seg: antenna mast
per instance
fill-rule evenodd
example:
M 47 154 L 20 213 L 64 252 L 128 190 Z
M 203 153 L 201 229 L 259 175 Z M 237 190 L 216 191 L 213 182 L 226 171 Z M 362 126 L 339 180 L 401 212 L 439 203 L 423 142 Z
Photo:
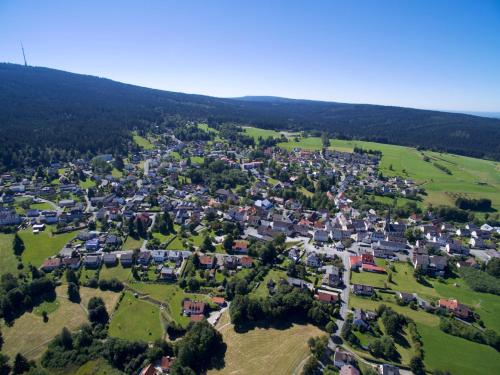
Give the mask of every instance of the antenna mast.
M 27 66 L 27 62 L 26 60 L 24 48 L 22 43 L 21 41 L 22 54 L 23 52 L 24 65 Z

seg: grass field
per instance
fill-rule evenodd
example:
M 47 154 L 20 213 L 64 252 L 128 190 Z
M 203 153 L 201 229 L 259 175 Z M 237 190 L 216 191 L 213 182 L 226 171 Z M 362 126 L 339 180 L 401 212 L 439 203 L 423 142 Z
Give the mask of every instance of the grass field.
M 492 348 L 488 346 L 471 342 L 464 339 L 446 334 L 437 328 L 432 328 L 422 324 L 417 324 L 418 331 L 422 337 L 425 355 L 424 359 L 427 369 L 433 369 L 449 370 L 452 374 L 461 375 L 492 374 L 498 374 L 499 370 L 500 354 Z
M 33 234 L 30 228 L 19 231 L 19 235 L 25 243 L 25 249 L 22 254 L 22 260 L 25 265 L 31 264 L 37 267 L 41 265 L 45 259 L 58 253 L 67 242 L 76 236 L 76 232 L 70 232 L 57 235 L 52 235 L 50 226 L 38 234 Z
M 268 291 L 267 284 L 271 278 L 277 284 L 279 284 L 279 280 L 282 279 L 287 279 L 287 277 L 286 272 L 273 269 L 268 272 L 268 273 L 258 287 L 252 294 L 256 296 L 256 297 L 260 297 L 264 298 L 269 295 Z
M 17 266 L 18 262 L 13 252 L 12 246 L 12 242 L 15 235 L 9 234 L 5 234 L 1 233 L 0 236 L 0 274 L 10 273 L 17 274 Z
M 56 289 L 57 297 L 56 302 L 47 303 L 45 307 L 49 307 L 53 311 L 48 311 L 48 321 L 44 323 L 39 309 L 43 304 L 32 312 L 25 313 L 19 318 L 15 320 L 14 324 L 10 327 L 2 326 L 1 328 L 5 342 L 2 350 L 12 358 L 19 352 L 31 359 L 37 359 L 45 350 L 47 345 L 56 335 L 60 333 L 62 328 L 66 327 L 71 330 L 75 330 L 80 326 L 88 321 L 87 316 L 87 312 L 84 308 L 92 296 L 98 296 L 102 297 L 106 305 L 108 312 L 111 312 L 119 297 L 119 293 L 107 292 L 103 292 L 97 289 L 93 289 L 81 287 L 80 294 L 82 299 L 81 304 L 72 303 L 67 298 L 67 292 L 66 287 L 62 286 Z M 58 307 L 53 309 L 54 305 Z
M 85 181 L 81 181 L 80 180 L 79 185 L 82 189 L 86 189 L 91 188 L 95 186 L 95 181 L 94 181 L 89 178 L 88 177 Z
M 377 287 L 384 287 L 385 282 L 388 288 L 398 291 L 417 293 L 422 297 L 426 299 L 435 301 L 440 298 L 455 298 L 467 305 L 474 308 L 484 322 L 487 328 L 491 328 L 500 334 L 500 319 L 497 318 L 500 311 L 500 297 L 492 294 L 475 292 L 460 278 L 453 278 L 447 279 L 441 282 L 435 279 L 427 278 L 429 286 L 424 285 L 417 283 L 413 276 L 413 272 L 412 268 L 409 264 L 394 262 L 396 272 L 392 272 L 392 283 L 387 283 L 387 275 L 364 272 L 351 272 L 351 282 L 370 285 Z M 384 261 L 378 260 L 379 265 L 383 265 Z
M 148 295 L 160 302 L 164 302 L 166 306 L 166 314 L 173 320 L 185 327 L 189 322 L 189 318 L 182 315 L 182 303 L 183 299 L 188 298 L 199 301 L 208 301 L 208 296 L 203 294 L 185 293 L 179 286 L 171 284 L 149 283 L 129 283 L 130 287 L 137 291 Z
M 387 274 L 379 274 L 361 271 L 351 273 L 351 281 L 354 283 L 371 285 L 382 289 L 386 284 L 388 288 L 398 291 L 417 293 L 423 297 L 438 297 L 438 294 L 434 288 L 423 285 L 416 281 L 413 276 L 413 269 L 408 263 L 401 263 L 393 262 L 395 271 L 392 271 L 392 283 L 387 282 Z M 376 259 L 377 264 L 385 268 L 388 272 L 390 271 L 384 260 Z
M 307 343 L 308 338 L 322 335 L 325 333 L 313 325 L 294 325 L 288 329 L 264 328 L 257 328 L 244 333 L 236 333 L 232 325 L 228 322 L 227 313 L 225 313 L 217 326 L 223 335 L 224 341 L 227 345 L 227 351 L 225 357 L 225 367 L 220 370 L 211 370 L 208 374 L 212 375 L 221 374 L 219 375 L 234 374 L 242 375 L 265 374 L 282 375 L 299 374 L 305 359 L 310 355 Z
M 150 150 L 154 148 L 153 144 L 146 138 L 143 137 L 134 132 L 133 135 L 133 139 L 136 144 L 142 148 L 146 150 Z
M 398 175 L 411 178 L 425 188 L 428 194 L 425 198 L 425 203 L 453 205 L 458 195 L 477 198 L 488 198 L 492 200 L 493 206 L 496 210 L 500 210 L 500 163 L 496 162 L 449 154 L 442 154 L 434 152 L 421 152 L 413 148 L 408 147 L 359 141 L 331 140 L 330 149 L 347 152 L 352 152 L 355 146 L 367 149 L 378 150 L 384 153 L 379 167 L 386 176 Z M 284 149 L 291 150 L 296 147 L 311 150 L 318 150 L 322 148 L 321 138 L 302 138 L 298 143 L 292 140 L 278 145 Z M 436 162 L 445 166 L 453 173 L 449 176 L 432 164 Z M 429 158 L 430 162 L 424 161 L 424 154 Z
M 103 359 L 99 358 L 100 359 L 93 360 L 88 362 L 76 369 L 68 369 L 68 371 L 64 372 L 64 375 L 68 374 L 77 375 L 122 375 L 122 372 L 114 368 L 110 365 Z
M 413 319 L 417 325 L 418 331 L 422 337 L 424 352 L 425 352 L 424 361 L 428 370 L 438 369 L 451 371 L 454 374 L 474 375 L 479 373 L 492 374 L 498 372 L 498 365 L 500 358 L 500 354 L 492 348 L 485 345 L 479 344 L 449 335 L 443 332 L 439 328 L 439 317 L 435 315 L 427 313 L 421 310 L 416 311 L 406 307 L 399 306 L 393 302 L 388 298 L 383 301 L 372 301 L 371 299 L 358 297 L 351 294 L 349 304 L 351 308 L 356 307 L 374 311 L 382 302 L 396 311 Z M 487 327 L 494 328 L 491 321 L 485 320 Z M 498 320 L 498 315 L 491 315 L 490 320 Z M 464 297 L 468 292 L 463 292 Z M 480 312 L 482 316 L 485 314 Z
M 144 241 L 143 239 L 134 239 L 133 237 L 129 236 L 128 236 L 122 248 L 124 250 L 130 250 L 139 249 L 142 245 Z
M 109 329 L 110 336 L 121 338 L 133 341 L 140 340 L 150 342 L 162 337 L 163 333 L 163 328 L 160 319 L 159 307 L 153 304 L 134 297 L 131 293 L 126 292 L 117 310 L 112 317 Z
M 117 265 L 113 267 L 103 266 L 100 271 L 100 279 L 105 279 L 109 280 L 110 279 L 115 278 L 123 282 L 130 280 L 132 276 L 131 272 L 131 268 L 125 268 L 118 264 L 119 265 Z

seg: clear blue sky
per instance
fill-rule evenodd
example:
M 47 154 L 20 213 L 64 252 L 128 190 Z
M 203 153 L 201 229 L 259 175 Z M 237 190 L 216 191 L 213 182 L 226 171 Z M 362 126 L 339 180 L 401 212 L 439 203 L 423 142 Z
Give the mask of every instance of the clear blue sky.
M 116 80 L 161 89 L 226 97 L 249 95 L 267 95 L 351 102 L 385 104 L 463 111 L 500 111 L 500 0 L 443 1 L 439 0 L 309 1 L 188 1 L 48 1 L 0 0 L 0 61 L 21 63 L 20 39 L 24 44 L 29 64 L 106 77 Z

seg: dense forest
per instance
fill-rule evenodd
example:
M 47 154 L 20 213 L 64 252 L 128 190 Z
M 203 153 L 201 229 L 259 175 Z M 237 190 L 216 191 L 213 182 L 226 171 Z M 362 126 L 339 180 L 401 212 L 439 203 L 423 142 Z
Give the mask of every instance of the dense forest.
M 217 126 L 229 122 L 273 129 L 309 130 L 324 131 L 335 137 L 358 139 L 420 147 L 479 157 L 500 160 L 500 120 L 461 114 L 396 107 L 360 104 L 350 104 L 265 97 L 251 97 L 228 99 L 155 90 L 121 83 L 106 79 L 45 68 L 29 67 L 13 64 L 0 64 L 0 169 L 4 169 L 103 153 L 124 155 L 134 148 L 130 132 L 133 128 L 142 131 L 158 126 L 175 126 L 189 120 L 203 120 Z

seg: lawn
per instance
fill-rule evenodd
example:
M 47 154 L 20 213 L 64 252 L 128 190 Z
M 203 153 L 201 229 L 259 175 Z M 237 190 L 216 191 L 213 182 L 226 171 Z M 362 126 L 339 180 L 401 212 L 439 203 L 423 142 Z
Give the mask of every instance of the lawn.
M 417 282 L 413 276 L 413 267 L 406 263 L 394 262 L 393 263 L 395 271 L 392 271 L 392 282 L 387 282 L 388 275 L 360 271 L 358 272 L 351 272 L 351 279 L 352 283 L 370 285 L 381 288 L 387 285 L 388 288 L 396 291 L 400 291 L 412 293 L 416 293 L 425 298 L 437 298 L 438 294 L 434 288 L 430 286 L 426 286 Z M 389 272 L 389 268 L 385 261 L 380 259 L 376 259 L 376 263 L 380 266 L 384 267 Z
M 55 235 L 51 234 L 51 227 L 47 227 L 44 231 L 37 234 L 33 234 L 31 228 L 19 231 L 19 235 L 24 242 L 25 246 L 25 249 L 22 254 L 22 260 L 25 265 L 31 264 L 37 267 L 41 265 L 45 259 L 59 253 L 59 252 L 65 244 L 76 236 L 76 232 L 71 232 Z
M 17 266 L 18 262 L 13 252 L 12 246 L 12 242 L 15 235 L 10 234 L 6 234 L 0 233 L 0 274 L 10 273 L 17 274 Z
M 204 163 L 204 157 L 194 156 L 191 157 L 191 162 L 196 164 L 200 164 L 200 165 Z
M 492 348 L 488 346 L 471 342 L 464 339 L 449 335 L 436 328 L 429 327 L 422 324 L 417 324 L 418 331 L 422 337 L 424 345 L 423 346 L 425 354 L 424 361 L 426 365 L 427 369 L 436 369 L 447 370 L 454 374 L 465 375 L 488 374 L 499 374 L 500 354 Z
M 398 175 L 410 178 L 425 188 L 428 194 L 425 198 L 425 203 L 453 205 L 458 195 L 477 198 L 488 198 L 492 200 L 493 206 L 496 210 L 500 210 L 500 163 L 491 161 L 450 154 L 443 154 L 426 151 L 422 153 L 414 148 L 370 142 L 339 140 L 331 140 L 330 149 L 347 152 L 352 152 L 355 146 L 363 148 L 382 151 L 383 155 L 380 164 L 380 169 L 384 175 L 391 176 Z M 282 148 L 290 151 L 296 147 L 309 150 L 319 150 L 323 147 L 320 137 L 312 137 L 310 138 L 301 138 L 299 142 L 291 141 L 278 144 Z M 451 170 L 451 175 L 445 173 L 433 165 L 435 161 Z M 430 158 L 429 162 L 424 161 L 424 155 Z
M 182 241 L 184 240 L 179 236 L 176 236 L 174 240 L 168 244 L 169 245 L 165 248 L 168 250 L 181 250 L 185 249 L 185 247 Z
M 228 318 L 223 316 L 217 327 L 223 335 L 224 342 L 228 345 L 225 357 L 225 367 L 220 370 L 212 370 L 207 374 L 214 375 L 237 374 L 242 375 L 265 374 L 281 375 L 300 374 L 304 361 L 309 355 L 309 349 L 307 345 L 308 338 L 321 335 L 325 333 L 313 325 L 294 325 L 287 329 L 265 328 L 256 328 L 245 333 L 236 333 L 232 325 L 227 322 Z
M 109 267 L 104 265 L 101 269 L 100 272 L 100 279 L 110 279 L 115 278 L 123 282 L 124 282 L 128 281 L 131 277 L 131 267 L 125 268 L 120 265 L 117 265 L 113 267 Z
M 46 202 L 41 202 L 43 203 L 34 203 L 30 205 L 31 210 L 32 209 L 36 209 L 41 211 L 46 210 L 53 210 L 54 207 L 50 204 Z
M 42 316 L 44 311 L 49 315 L 56 311 L 60 306 L 60 302 L 57 298 L 53 301 L 45 301 L 43 302 L 39 305 L 34 308 L 33 307 L 33 312 L 35 315 Z
M 98 359 L 92 360 L 88 362 L 76 369 L 70 369 L 64 374 L 83 375 L 120 375 L 125 374 L 120 371 L 114 368 L 110 365 L 104 359 L 100 358 Z
M 124 250 L 132 250 L 141 248 L 142 245 L 144 241 L 142 238 L 136 239 L 130 236 L 127 236 L 127 238 L 122 248 Z
M 88 302 L 91 296 L 101 296 L 105 302 L 108 312 L 111 312 L 119 297 L 119 293 L 107 292 L 103 292 L 97 289 L 92 289 L 81 287 L 80 292 L 82 300 L 81 304 L 72 303 L 67 298 L 67 292 L 66 287 L 62 286 L 56 289 L 57 297 L 56 302 L 46 303 L 46 307 L 50 306 L 49 319 L 45 324 L 37 307 L 33 312 L 24 314 L 19 318 L 15 320 L 14 324 L 10 327 L 2 326 L 1 328 L 5 342 L 3 346 L 3 351 L 12 358 L 19 352 L 31 359 L 39 358 L 41 354 L 45 351 L 47 345 L 53 337 L 60 333 L 62 328 L 66 327 L 71 330 L 75 330 L 83 324 L 88 322 L 86 310 L 83 308 Z M 58 307 L 54 309 L 57 303 Z
M 208 302 L 209 298 L 205 294 L 185 293 L 179 286 L 172 284 L 148 283 L 142 283 L 139 282 L 135 283 L 129 283 L 130 287 L 140 293 L 146 294 L 158 301 L 164 302 L 167 308 L 165 312 L 168 314 L 171 319 L 186 327 L 189 322 L 189 318 L 182 315 L 182 303 L 183 299 L 188 298 L 200 301 L 200 300 Z
M 133 134 L 133 139 L 136 144 L 142 148 L 146 150 L 150 150 L 154 148 L 153 144 L 146 138 L 139 135 L 135 132 Z
M 280 279 L 286 279 L 287 277 L 286 273 L 287 272 L 273 269 L 268 272 L 268 273 L 258 287 L 252 294 L 256 296 L 256 297 L 260 297 L 264 298 L 268 296 L 268 291 L 267 284 L 271 278 L 274 282 L 278 284 Z
M 94 181 L 89 178 L 88 177 L 85 181 L 81 181 L 80 180 L 79 185 L 82 189 L 86 189 L 91 188 L 95 186 L 95 181 Z
M 116 337 L 133 341 L 142 340 L 142 341 L 151 342 L 163 336 L 163 327 L 160 318 L 159 307 L 153 304 L 135 297 L 131 293 L 126 292 L 117 310 L 112 317 L 109 329 L 110 336 Z

